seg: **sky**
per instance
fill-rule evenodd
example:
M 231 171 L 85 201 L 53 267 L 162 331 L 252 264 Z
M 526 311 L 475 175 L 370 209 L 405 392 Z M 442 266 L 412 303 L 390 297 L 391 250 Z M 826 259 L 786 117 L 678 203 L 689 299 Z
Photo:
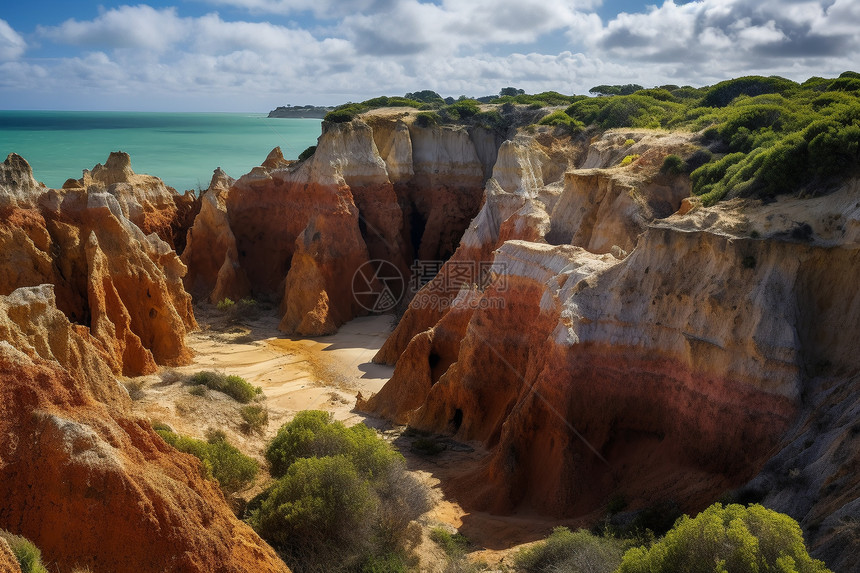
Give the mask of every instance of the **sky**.
M 330 105 L 428 89 L 446 96 L 484 96 L 511 85 L 530 93 L 552 90 L 567 94 L 584 94 L 596 84 L 636 83 L 648 87 L 668 84 L 702 86 L 745 75 L 780 75 L 800 82 L 812 76 L 834 77 L 845 70 L 860 69 L 860 0 L 670 0 L 657 4 L 632 0 L 156 0 L 138 4 L 106 1 L 96 3 L 62 0 L 7 2 L 0 14 L 0 109 L 265 112 L 281 105 Z

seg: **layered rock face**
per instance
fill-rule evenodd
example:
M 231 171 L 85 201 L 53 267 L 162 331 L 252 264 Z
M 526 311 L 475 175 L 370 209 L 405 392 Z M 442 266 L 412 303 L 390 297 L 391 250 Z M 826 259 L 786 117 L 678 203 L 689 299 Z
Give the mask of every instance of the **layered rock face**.
M 180 254 L 184 248 L 186 231 L 193 221 L 200 207 L 192 192 L 188 191 L 183 195 L 179 195 L 173 188 L 166 186 L 160 178 L 154 176 L 134 173 L 129 154 L 120 151 L 111 153 L 104 165 L 98 164 L 91 170 L 84 170 L 82 178 L 78 180 L 70 179 L 63 185 L 63 189 L 83 189 L 90 193 L 108 193 L 116 197 L 124 216 L 135 224 L 147 235 L 154 232 Z
M 189 245 L 182 257 L 192 267 L 185 285 L 212 300 L 248 294 L 281 300 L 282 331 L 307 335 L 329 334 L 349 319 L 367 312 L 361 301 L 354 299 L 352 280 L 368 261 L 383 260 L 392 264 L 407 283 L 414 257 L 443 261 L 452 254 L 463 231 L 480 207 L 483 184 L 496 157 L 497 137 L 485 131 L 460 128 L 420 128 L 407 116 L 368 117 L 344 124 L 326 124 L 314 156 L 295 165 L 270 156 L 265 164 L 226 187 L 210 187 L 199 217 L 189 235 Z
M 96 343 L 84 327 L 72 325 L 57 307 L 52 284 L 18 289 L 0 299 L 0 433 L 4 438 L 0 443 L 0 527 L 29 538 L 42 550 L 44 561 L 58 565 L 63 571 L 82 566 L 95 573 L 118 571 L 163 572 L 259 571 L 286 572 L 287 568 L 252 530 L 234 517 L 216 484 L 203 478 L 199 460 L 169 448 L 146 422 L 131 417 L 128 394 L 114 378 L 109 364 L 100 358 Z
M 461 285 L 479 284 L 488 279 L 488 273 L 494 249 L 507 240 L 515 239 L 581 246 L 598 253 L 614 252 L 620 256 L 632 249 L 649 221 L 672 214 L 690 193 L 689 179 L 659 174 L 659 168 L 665 156 L 672 153 L 685 153 L 694 149 L 690 135 L 658 133 L 646 131 L 611 131 L 593 140 L 584 135 L 574 140 L 544 134 L 533 136 L 520 135 L 501 146 L 492 174 L 485 187 L 485 199 L 480 211 L 466 230 L 452 259 L 413 301 L 397 328 L 373 360 L 393 365 L 415 335 L 432 327 L 446 314 Z M 639 159 L 624 168 L 618 165 L 626 155 L 638 155 Z M 472 274 L 469 281 L 459 277 Z
M 801 438 L 783 442 L 793 426 L 801 436 L 811 424 L 822 427 L 821 410 L 832 393 L 860 370 L 850 335 L 860 323 L 860 307 L 850 285 L 858 276 L 857 185 L 815 201 L 783 199 L 773 204 L 732 202 L 707 210 L 688 200 L 683 214 L 671 215 L 689 194 L 688 180 L 659 173 L 664 156 L 693 150 L 686 136 L 624 130 L 569 144 L 562 150 L 537 138 L 520 137 L 503 145 L 480 212 L 465 233 L 456 254 L 417 296 L 376 359 L 397 364 L 391 381 L 361 407 L 418 428 L 480 441 L 491 451 L 483 466 L 450 486 L 471 506 L 505 513 L 520 506 L 555 515 L 582 516 L 600 510 L 612 495 L 622 495 L 634 508 L 671 500 L 694 512 L 755 476 L 781 447 L 784 465 L 798 461 L 787 453 Z M 794 517 L 819 516 L 837 506 L 843 518 L 858 499 L 844 465 L 835 477 L 819 479 L 821 488 Z M 465 263 L 490 265 L 470 281 L 457 280 Z M 850 448 L 849 406 L 839 414 L 844 423 L 839 452 Z M 845 464 L 845 456 L 828 453 L 820 446 L 818 466 Z M 818 363 L 833 373 L 821 390 L 809 370 Z M 818 542 L 824 551 L 836 544 L 828 537 Z M 620 166 L 627 154 L 639 158 Z
M 8 294 L 20 287 L 49 283 L 55 285 L 58 306 L 72 322 L 88 326 L 104 358 L 115 372 L 131 375 L 153 372 L 158 364 L 177 365 L 185 363 L 191 357 L 183 338 L 187 330 L 196 326 L 189 296 L 181 284 L 186 269 L 170 246 L 154 233 L 147 235 L 124 214 L 119 196 L 128 208 L 135 202 L 125 194 L 126 188 L 114 188 L 113 193 L 79 188 L 52 190 L 33 184 L 31 168 L 23 159 L 10 156 L 3 168 L 15 175 L 3 178 L 13 183 L 4 185 L 5 206 L 0 208 L 0 294 Z
M 248 295 L 251 290 L 250 283 L 239 263 L 235 237 L 232 232 L 227 214 L 227 197 L 234 180 L 217 168 L 207 190 L 201 198 L 201 207 L 192 227 L 188 230 L 186 248 L 181 258 L 188 269 L 184 282 L 188 291 L 194 295 L 214 303 L 227 298 L 236 301 Z

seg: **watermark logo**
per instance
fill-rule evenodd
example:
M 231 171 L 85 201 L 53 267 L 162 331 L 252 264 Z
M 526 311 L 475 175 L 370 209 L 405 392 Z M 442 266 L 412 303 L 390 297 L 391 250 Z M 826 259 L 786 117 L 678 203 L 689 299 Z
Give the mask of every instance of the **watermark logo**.
M 357 269 L 352 280 L 352 289 L 354 300 L 364 309 L 373 313 L 383 313 L 393 310 L 399 303 L 405 289 L 405 281 L 401 272 L 393 263 L 383 260 L 375 259 L 366 262 Z
M 490 262 L 460 261 L 415 260 L 410 268 L 411 276 L 408 284 L 397 265 L 385 260 L 375 259 L 362 264 L 356 271 L 352 280 L 353 297 L 360 306 L 371 313 L 385 313 L 395 309 L 406 292 L 417 293 L 411 304 L 416 307 L 437 309 L 443 311 L 453 306 L 481 309 L 492 308 L 504 308 L 504 298 L 498 296 L 488 297 L 482 293 L 491 284 L 495 293 L 503 293 L 508 289 L 507 278 L 504 267 Z

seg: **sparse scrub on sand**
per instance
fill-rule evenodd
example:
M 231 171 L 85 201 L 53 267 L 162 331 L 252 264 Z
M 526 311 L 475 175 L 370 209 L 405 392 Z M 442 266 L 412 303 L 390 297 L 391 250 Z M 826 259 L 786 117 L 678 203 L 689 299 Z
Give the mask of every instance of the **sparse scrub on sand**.
M 157 433 L 168 443 L 180 451 L 193 455 L 199 459 L 202 463 L 206 477 L 216 480 L 226 495 L 231 495 L 248 487 L 256 477 L 259 470 L 258 462 L 243 454 L 236 448 L 227 442 L 224 432 L 210 431 L 206 441 L 198 440 L 190 437 L 177 434 L 169 430 L 157 429 Z
M 201 371 L 191 375 L 188 379 L 188 383 L 195 386 L 202 386 L 228 395 L 237 401 L 243 403 L 248 403 L 258 398 L 263 393 L 262 388 L 253 386 L 240 376 L 234 375 L 227 375 L 219 372 L 211 371 Z
M 145 390 L 144 392 L 145 382 L 141 379 L 133 379 L 122 382 L 128 392 L 129 396 L 133 401 L 137 401 L 141 399 L 145 396 Z
M 241 429 L 244 433 L 249 434 L 254 433 L 263 434 L 268 425 L 269 416 L 268 415 L 268 410 L 265 406 L 258 404 L 250 404 L 240 408 L 240 415 L 242 419 Z
M 429 509 L 429 499 L 426 487 L 407 471 L 404 458 L 371 429 L 361 424 L 348 428 L 322 411 L 305 411 L 282 427 L 265 452 L 272 475 L 279 479 L 253 503 L 247 520 L 261 536 L 286 555 L 288 563 L 294 571 L 407 571 L 412 560 L 410 553 L 419 536 L 413 520 Z
M 609 573 L 616 570 L 621 563 L 624 552 L 629 545 L 624 541 L 611 537 L 597 536 L 583 529 L 572 531 L 565 527 L 556 527 L 547 539 L 517 553 L 514 558 L 515 570 L 530 573 Z
M 248 320 L 255 320 L 259 315 L 259 305 L 257 301 L 250 297 L 244 297 L 238 301 L 234 301 L 229 298 L 225 298 L 217 302 L 216 307 L 219 311 L 231 321 Z
M 49 573 L 42 562 L 41 551 L 31 542 L 22 536 L 16 535 L 4 530 L 0 530 L 0 538 L 6 541 L 19 564 L 23 573 Z

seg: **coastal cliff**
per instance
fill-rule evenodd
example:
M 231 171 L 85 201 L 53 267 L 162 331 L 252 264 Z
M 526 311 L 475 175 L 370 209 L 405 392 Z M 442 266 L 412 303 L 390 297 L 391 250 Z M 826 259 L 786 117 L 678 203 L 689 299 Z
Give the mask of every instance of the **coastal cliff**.
M 172 195 L 159 179 L 134 175 L 124 157 L 112 154 L 107 167 L 96 167 L 94 179 L 85 186 L 72 185 L 60 190 L 47 189 L 34 183 L 29 165 L 22 158 L 12 155 L 5 162 L 4 206 L 0 212 L 0 264 L 4 270 L 0 280 L 0 294 L 6 295 L 21 287 L 54 284 L 58 306 L 72 322 L 88 326 L 104 357 L 115 372 L 130 375 L 154 372 L 158 365 L 180 365 L 191 357 L 184 340 L 186 332 L 196 326 L 189 295 L 184 290 L 182 280 L 186 270 L 173 249 L 156 232 L 168 234 L 178 212 Z M 133 216 L 152 232 L 146 234 L 128 216 Z
M 325 123 L 315 153 L 300 161 L 287 161 L 276 148 L 259 167 L 235 180 L 218 169 L 202 197 L 180 196 L 156 178 L 133 173 L 128 155 L 119 153 L 55 191 L 37 183 L 25 160 L 12 154 L 0 168 L 0 359 L 3 375 L 0 430 L 17 438 L 0 443 L 0 464 L 6 498 L 49 510 L 27 514 L 20 503 L 0 510 L 0 528 L 13 524 L 55 560 L 110 570 L 119 557 L 94 544 L 102 536 L 121 548 L 153 527 L 165 553 L 131 552 L 137 570 L 285 570 L 269 548 L 231 515 L 218 491 L 198 477 L 196 462 L 169 449 L 147 425 L 128 415 L 128 398 L 114 376 L 146 373 L 190 359 L 184 335 L 196 326 L 190 297 L 211 303 L 249 297 L 272 301 L 282 332 L 307 336 L 329 335 L 355 316 L 397 308 L 396 302 L 379 309 L 358 294 L 365 287 L 378 294 L 394 274 L 401 278 L 389 295 L 406 309 L 374 361 L 394 365 L 394 374 L 377 394 L 358 400 L 358 408 L 396 423 L 481 444 L 487 455 L 444 486 L 466 509 L 597 519 L 611 499 L 624 498 L 634 511 L 667 502 L 693 513 L 720 498 L 762 502 L 799 520 L 816 553 L 838 570 L 857 571 L 851 558 L 859 549 L 853 521 L 860 494 L 856 472 L 858 359 L 852 345 L 860 319 L 860 301 L 853 295 L 860 265 L 860 183 L 853 177 L 824 194 L 724 200 L 710 207 L 692 195 L 689 173 L 665 168 L 668 156 L 691 157 L 702 150 L 702 134 L 645 129 L 569 130 L 548 126 L 503 130 L 460 124 L 422 125 L 414 108 L 369 111 L 343 123 Z M 37 516 L 66 523 L 83 514 L 84 542 L 71 548 L 38 528 Z M 90 493 L 108 507 L 135 506 L 115 524 L 99 524 Z M 41 482 L 69 488 L 67 500 L 22 485 Z M 14 446 L 22 440 L 40 445 L 46 460 Z
M 368 313 L 367 306 L 353 296 L 352 277 L 381 259 L 390 263 L 405 278 L 414 258 L 443 261 L 452 255 L 466 226 L 480 209 L 483 185 L 494 163 L 499 138 L 486 130 L 468 130 L 462 127 L 422 128 L 410 121 L 371 118 L 343 124 L 326 124 L 314 155 L 299 163 L 269 161 L 232 183 L 217 179 L 204 196 L 203 214 L 191 229 L 183 258 L 192 268 L 185 285 L 193 293 L 215 302 L 230 294 L 269 298 L 281 303 L 281 331 L 306 335 L 330 334 L 353 317 Z M 202 263 L 211 253 L 215 236 L 225 238 L 214 245 L 217 261 Z M 402 286 L 395 296 L 403 296 Z
M 69 570 L 73 567 L 90 567 L 93 571 L 188 572 L 288 572 L 286 566 L 252 530 L 234 516 L 215 483 L 202 477 L 200 461 L 167 446 L 146 421 L 131 416 L 131 400 L 101 356 L 97 343 L 84 327 L 73 325 L 57 307 L 52 284 L 18 289 L 0 299 L 0 432 L 5 437 L 0 444 L 0 528 L 11 529 L 35 542 L 47 560 Z

